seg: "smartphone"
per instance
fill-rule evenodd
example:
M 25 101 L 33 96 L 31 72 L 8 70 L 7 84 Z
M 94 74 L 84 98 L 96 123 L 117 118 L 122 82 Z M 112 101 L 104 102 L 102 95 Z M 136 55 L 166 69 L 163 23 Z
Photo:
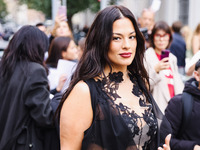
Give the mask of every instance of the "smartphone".
M 65 15 L 66 17 L 66 6 L 62 5 L 63 6 L 60 6 L 58 11 L 59 15 Z
M 161 55 L 161 59 L 168 57 L 169 57 L 169 55 L 170 51 L 168 50 L 162 50 Z

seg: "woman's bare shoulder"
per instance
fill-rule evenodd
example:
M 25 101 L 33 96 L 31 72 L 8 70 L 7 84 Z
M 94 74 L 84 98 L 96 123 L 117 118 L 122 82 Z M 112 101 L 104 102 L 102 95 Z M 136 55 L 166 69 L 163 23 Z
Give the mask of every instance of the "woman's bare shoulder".
M 75 121 L 76 123 L 78 122 L 85 125 L 83 128 L 86 129 L 90 126 L 93 116 L 90 93 L 88 85 L 83 81 L 79 81 L 74 87 L 66 99 L 62 107 L 61 114 L 61 122 L 67 125 L 68 126 L 74 126 Z M 70 122 L 65 122 L 65 120 L 69 120 L 67 119 L 71 120 L 71 124 Z M 75 127 L 74 127 L 72 128 L 77 128 Z M 62 119 L 65 118 L 64 120 Z
M 73 91 L 75 91 L 79 92 L 83 94 L 87 94 L 89 92 L 89 88 L 87 84 L 87 83 L 82 80 L 80 81 L 74 86 Z
M 74 102 L 77 106 L 77 103 L 82 103 L 82 104 L 87 102 L 88 105 L 91 101 L 90 96 L 90 92 L 89 87 L 84 81 L 80 81 L 76 84 L 75 85 L 67 98 L 66 101 L 72 101 L 69 103 L 74 104 Z

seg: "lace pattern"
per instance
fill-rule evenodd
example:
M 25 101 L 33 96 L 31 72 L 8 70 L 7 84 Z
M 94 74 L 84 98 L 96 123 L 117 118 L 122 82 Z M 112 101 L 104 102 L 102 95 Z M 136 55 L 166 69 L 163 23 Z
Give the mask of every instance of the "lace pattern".
M 117 73 L 115 72 L 102 79 L 101 83 L 102 87 L 102 89 L 109 97 L 111 99 L 110 104 L 111 108 L 113 108 L 116 112 L 116 108 L 121 115 L 124 121 L 132 133 L 132 136 L 136 145 L 140 145 L 142 147 L 138 147 L 138 149 L 147 149 L 147 147 L 151 141 L 152 138 L 156 135 L 157 127 L 158 127 L 156 119 L 152 111 L 152 105 L 147 103 L 142 91 L 137 83 L 137 79 L 129 73 L 130 80 L 131 80 L 133 84 L 132 93 L 133 94 L 138 97 L 139 101 L 138 103 L 143 111 L 142 115 L 138 115 L 135 111 L 122 103 L 116 104 L 115 102 L 117 98 L 121 98 L 119 94 L 118 96 L 117 90 L 119 89 L 119 85 L 123 80 L 123 75 L 122 71 Z

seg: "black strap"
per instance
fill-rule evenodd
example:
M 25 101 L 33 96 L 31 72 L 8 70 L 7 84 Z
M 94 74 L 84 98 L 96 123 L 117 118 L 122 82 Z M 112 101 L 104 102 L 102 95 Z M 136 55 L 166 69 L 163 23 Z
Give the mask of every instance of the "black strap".
M 96 87 L 94 83 L 94 79 L 90 79 L 84 82 L 89 86 L 91 98 L 93 100 L 95 100 L 97 96 L 95 95 L 97 94 Z M 92 101 L 92 106 L 94 111 L 95 109 L 95 107 L 94 102 L 96 101 Z
M 192 95 L 186 92 L 183 92 L 182 97 L 182 106 L 183 104 L 182 111 L 182 115 L 183 113 L 182 119 L 183 117 L 182 122 L 183 120 L 181 128 L 178 134 L 179 139 L 180 138 L 188 123 L 192 112 L 193 104 L 193 99 Z

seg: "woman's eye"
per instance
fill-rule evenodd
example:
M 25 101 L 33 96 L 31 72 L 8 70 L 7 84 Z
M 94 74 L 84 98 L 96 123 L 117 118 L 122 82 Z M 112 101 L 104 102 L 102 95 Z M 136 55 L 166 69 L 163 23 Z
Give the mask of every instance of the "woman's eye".
M 128 38 L 133 39 L 137 38 L 135 37 L 137 36 L 131 36 Z
M 113 37 L 113 40 L 120 40 L 120 37 Z

